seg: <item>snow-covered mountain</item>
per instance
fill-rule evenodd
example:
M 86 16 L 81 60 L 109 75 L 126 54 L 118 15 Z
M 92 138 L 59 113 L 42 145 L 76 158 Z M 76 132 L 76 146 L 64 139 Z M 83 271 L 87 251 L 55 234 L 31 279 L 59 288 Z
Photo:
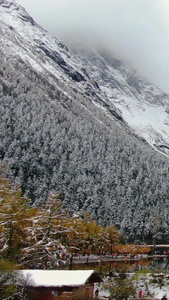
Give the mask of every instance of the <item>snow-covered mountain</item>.
M 81 82 L 77 87 L 81 89 L 85 86 L 86 90 L 90 89 L 94 90 L 96 100 L 100 97 L 105 100 L 105 104 L 98 100 L 104 108 L 111 102 L 119 110 L 116 110 L 135 132 L 142 137 L 149 143 L 160 151 L 169 154 L 169 96 L 154 85 L 143 79 L 125 66 L 123 62 L 113 58 L 111 54 L 99 53 L 95 51 L 88 52 L 84 51 L 80 54 L 73 55 L 69 52 L 68 48 L 55 38 L 52 37 L 40 27 L 33 20 L 20 5 L 18 5 L 13 1 L 1 1 L 1 20 L 2 24 L 1 28 L 3 48 L 6 53 L 15 59 L 19 56 L 30 64 L 38 72 L 48 72 L 60 79 L 71 84 L 68 79 L 73 78 L 74 81 Z M 60 67 L 59 72 L 51 63 L 51 59 Z M 11 38 L 8 37 L 4 31 L 8 29 Z M 46 58 L 46 56 L 50 58 L 50 63 Z M 45 63 L 42 58 L 45 54 Z
M 140 76 L 121 61 L 117 59 L 113 58 L 111 54 L 102 51 L 100 54 L 99 52 L 86 55 L 82 54 L 80 57 L 86 67 L 87 72 L 92 75 L 94 79 L 98 84 L 100 88 L 105 94 L 108 99 L 118 108 L 121 113 L 122 117 L 135 132 L 146 140 L 150 145 L 163 152 L 169 155 L 169 95 L 163 92 L 157 87 Z
M 0 90 L 1 112 L 0 134 L 1 138 L 0 155 L 3 162 L 9 169 L 10 176 L 17 179 L 24 194 L 34 203 L 39 204 L 44 201 L 49 190 L 60 192 L 64 207 L 71 213 L 75 211 L 81 212 L 88 210 L 99 223 L 106 225 L 114 223 L 130 240 L 158 238 L 163 241 L 168 235 L 169 214 L 167 210 L 169 197 L 168 177 L 169 163 L 168 159 L 169 151 L 169 96 L 131 70 L 121 61 L 114 58 L 107 51 L 93 50 L 71 50 L 56 38 L 51 36 L 33 20 L 25 10 L 13 0 L 0 0 Z

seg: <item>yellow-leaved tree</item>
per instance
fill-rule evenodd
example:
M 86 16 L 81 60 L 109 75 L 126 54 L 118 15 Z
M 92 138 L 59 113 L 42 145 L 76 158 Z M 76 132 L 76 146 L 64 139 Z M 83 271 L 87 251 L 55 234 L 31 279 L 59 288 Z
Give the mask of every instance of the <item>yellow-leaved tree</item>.
M 114 225 L 111 225 L 105 229 L 105 247 L 112 255 L 113 251 L 113 246 L 114 246 L 120 243 L 120 241 L 122 237 L 119 233 Z
M 20 248 L 24 247 L 25 241 L 25 229 L 29 222 L 29 210 L 27 202 L 27 199 L 23 198 L 18 188 L 11 188 L 10 184 L 8 180 L 4 178 L 0 178 L 0 253 L 2 258 L 6 258 L 10 260 L 19 261 L 20 253 Z

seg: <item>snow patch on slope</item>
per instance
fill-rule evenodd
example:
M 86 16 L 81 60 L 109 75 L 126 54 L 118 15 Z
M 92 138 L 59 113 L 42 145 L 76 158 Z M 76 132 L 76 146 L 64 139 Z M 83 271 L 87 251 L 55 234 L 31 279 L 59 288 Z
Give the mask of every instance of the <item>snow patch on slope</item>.
M 152 105 L 152 106 L 147 103 L 142 104 L 136 103 L 135 99 L 128 97 L 122 97 L 122 101 L 116 102 L 116 106 L 121 110 L 123 117 L 127 122 L 134 130 L 136 133 L 146 139 L 148 143 L 152 145 L 164 142 L 169 144 L 169 116 L 166 111 L 167 106 L 162 106 Z

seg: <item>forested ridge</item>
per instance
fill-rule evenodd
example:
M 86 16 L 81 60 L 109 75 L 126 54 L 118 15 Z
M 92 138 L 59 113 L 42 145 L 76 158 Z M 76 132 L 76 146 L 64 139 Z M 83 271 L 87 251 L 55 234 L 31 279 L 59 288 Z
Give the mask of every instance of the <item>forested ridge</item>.
M 114 224 L 120 232 L 125 236 L 128 241 L 163 242 L 169 242 L 168 228 L 169 222 L 169 162 L 168 157 L 162 155 L 154 150 L 143 140 L 134 134 L 114 108 L 113 104 L 106 99 L 95 81 L 82 69 L 75 70 L 58 56 L 55 60 L 56 52 L 46 52 L 37 46 L 30 46 L 35 40 L 28 39 L 26 55 L 15 50 L 26 48 L 25 40 L 22 45 L 22 38 L 13 27 L 4 25 L 0 28 L 1 38 L 9 37 L 0 49 L 0 98 L 1 104 L 0 137 L 1 141 L 0 150 L 0 156 L 3 163 L 7 168 L 9 178 L 18 183 L 24 196 L 28 198 L 31 205 L 41 206 L 45 201 L 49 192 L 59 193 L 62 201 L 62 207 L 68 211 L 71 215 L 88 211 L 95 220 L 101 225 L 107 226 Z M 8 40 L 18 47 L 12 50 L 8 44 Z M 64 46 L 58 43 L 61 52 Z M 67 52 L 67 57 L 71 57 L 71 52 Z M 68 51 L 65 45 L 64 51 Z
M 68 94 L 65 87 L 64 92 L 56 89 L 45 79 L 29 67 L 26 70 L 23 61 L 17 62 L 17 68 L 11 64 L 7 66 L 1 55 L 1 142 L 1 158 L 8 167 L 12 177 L 17 179 L 24 195 L 31 199 L 31 203 L 42 204 L 50 189 L 60 193 L 64 206 L 70 213 L 88 210 L 91 214 L 100 224 L 107 225 L 114 223 L 129 240 L 142 239 L 152 239 L 153 229 L 158 218 L 158 238 L 167 240 L 168 232 L 168 197 L 169 193 L 167 182 L 169 166 L 168 159 L 153 151 L 149 146 L 127 131 L 116 122 L 110 119 L 87 99 L 81 96 Z

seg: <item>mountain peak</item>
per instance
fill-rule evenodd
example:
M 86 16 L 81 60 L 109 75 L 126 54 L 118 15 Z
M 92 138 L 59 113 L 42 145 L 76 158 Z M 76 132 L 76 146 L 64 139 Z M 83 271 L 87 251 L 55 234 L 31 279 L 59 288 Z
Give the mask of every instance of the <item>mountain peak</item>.
M 0 0 L 0 4 L 3 9 L 4 9 L 4 13 L 6 13 L 11 15 L 11 17 L 17 17 L 24 21 L 29 22 L 33 25 L 35 25 L 35 23 L 33 19 L 26 11 L 22 6 L 15 2 L 15 0 Z

